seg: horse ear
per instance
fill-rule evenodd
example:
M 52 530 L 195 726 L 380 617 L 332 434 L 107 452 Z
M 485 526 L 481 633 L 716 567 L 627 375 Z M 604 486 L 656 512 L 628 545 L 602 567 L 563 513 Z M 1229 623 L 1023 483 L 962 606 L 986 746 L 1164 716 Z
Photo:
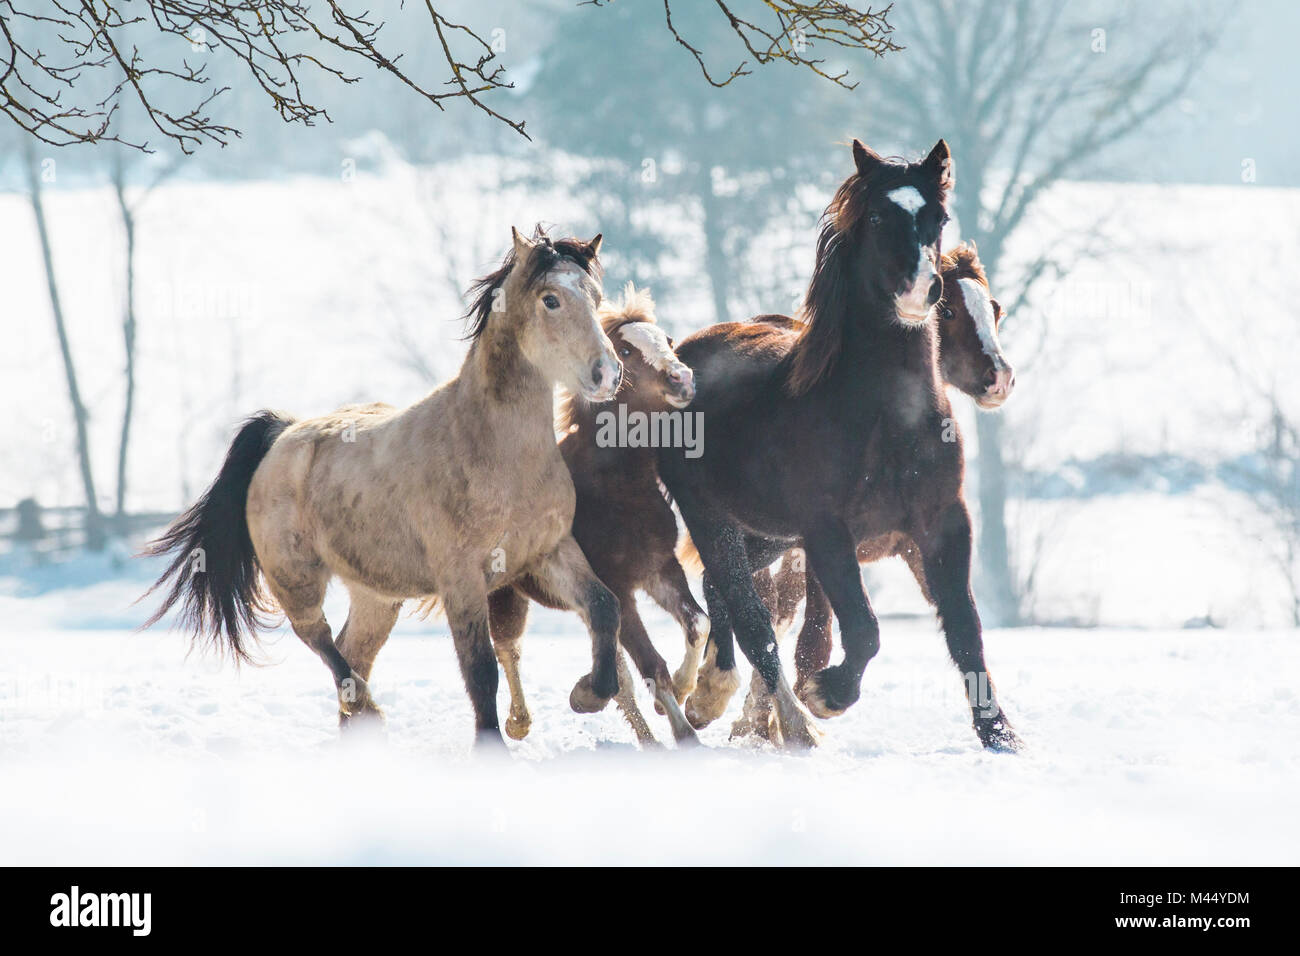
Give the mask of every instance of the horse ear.
M 855 138 L 852 144 L 852 148 L 855 164 L 859 175 L 866 176 L 884 162 L 882 158 L 859 140 Z
M 936 175 L 940 190 L 948 190 L 952 188 L 954 181 L 954 174 L 953 163 L 950 150 L 945 140 L 940 139 L 923 162 L 922 166 L 927 172 L 931 172 Z
M 536 242 L 522 235 L 516 228 L 512 226 L 512 234 L 513 246 L 516 259 L 521 260 L 525 259 L 529 253 L 535 246 Z
M 598 255 L 599 250 L 603 239 L 603 234 L 598 233 L 594 238 L 587 243 L 588 252 L 591 259 L 595 259 Z

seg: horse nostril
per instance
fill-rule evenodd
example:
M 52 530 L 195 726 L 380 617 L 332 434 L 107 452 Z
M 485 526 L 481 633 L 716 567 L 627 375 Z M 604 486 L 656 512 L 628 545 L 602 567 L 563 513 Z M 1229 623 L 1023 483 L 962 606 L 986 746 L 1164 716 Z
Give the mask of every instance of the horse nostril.
M 931 286 L 927 299 L 927 304 L 933 306 L 938 302 L 942 295 L 942 281 L 936 280 Z
M 998 381 L 998 373 L 996 369 L 988 368 L 982 378 L 982 384 L 986 391 L 993 389 L 996 385 Z
M 604 372 L 601 361 L 596 361 L 592 367 L 592 381 L 595 386 L 600 386 L 603 382 Z

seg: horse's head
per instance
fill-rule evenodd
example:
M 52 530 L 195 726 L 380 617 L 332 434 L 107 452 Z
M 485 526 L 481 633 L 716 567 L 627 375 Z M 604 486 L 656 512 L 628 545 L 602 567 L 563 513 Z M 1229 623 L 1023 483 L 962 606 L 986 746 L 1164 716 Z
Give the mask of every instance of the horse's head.
M 629 409 L 650 412 L 684 408 L 695 398 L 694 372 L 675 355 L 671 338 L 656 324 L 653 301 L 647 291 L 637 291 L 629 281 L 621 303 L 602 309 L 602 323 L 618 354 L 624 368 L 623 387 L 617 396 Z
M 476 299 L 469 312 L 473 319 L 470 335 L 477 340 L 493 320 L 507 326 L 525 358 L 549 380 L 596 401 L 608 401 L 618 390 L 622 371 L 613 347 L 599 323 L 598 312 L 602 297 L 601 270 L 597 256 L 602 237 L 598 235 L 589 242 L 571 238 L 552 240 L 538 230 L 530 240 L 512 228 L 513 248 L 500 269 L 475 284 Z
M 864 282 L 879 295 L 893 302 L 899 322 L 915 326 L 924 322 L 943 291 L 937 263 L 940 257 L 940 235 L 947 218 L 946 199 L 953 182 L 953 165 L 947 142 L 940 140 L 925 159 L 917 164 L 887 161 L 855 139 L 852 148 L 858 175 L 842 185 L 835 214 L 840 232 L 850 234 L 858 246 L 857 261 L 865 266 Z
M 942 257 L 943 297 L 939 304 L 940 360 L 943 380 L 971 396 L 982 409 L 999 408 L 1010 396 L 1015 384 L 1014 370 L 1003 354 L 998 337 L 998 330 L 1003 314 L 999 303 L 991 297 L 985 273 L 973 243 L 964 243 Z

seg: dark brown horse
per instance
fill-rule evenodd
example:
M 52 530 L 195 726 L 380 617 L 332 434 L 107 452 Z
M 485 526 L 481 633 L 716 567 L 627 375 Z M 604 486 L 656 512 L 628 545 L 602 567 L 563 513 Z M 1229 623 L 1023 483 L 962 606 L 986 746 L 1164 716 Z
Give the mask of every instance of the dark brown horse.
M 965 678 L 975 731 L 988 749 L 1016 749 L 1020 744 L 998 704 L 984 662 L 980 620 L 970 591 L 971 521 L 963 496 L 964 460 L 960 435 L 939 375 L 938 332 L 930 316 L 943 291 L 938 268 L 953 163 L 943 141 L 919 164 L 888 161 L 854 141 L 856 172 L 841 185 L 824 216 L 802 327 L 797 333 L 766 323 L 727 323 L 704 330 L 681 343 L 677 355 L 694 369 L 699 386 L 693 408 L 703 414 L 710 438 L 706 454 L 694 460 L 671 448 L 658 453 L 660 475 L 675 499 L 703 561 L 712 634 L 698 688 L 688 703 L 687 716 L 715 720 L 737 685 L 732 632 L 774 699 L 777 730 L 788 745 L 812 745 L 819 733 L 782 673 L 770 615 L 754 585 L 752 574 L 800 541 L 841 626 L 844 660 L 809 677 L 800 698 L 820 717 L 840 714 L 857 700 L 865 667 L 879 648 L 879 627 L 860 578 L 857 543 L 900 531 L 915 541 L 952 658 Z
M 1014 371 L 1002 352 L 998 334 L 1003 315 L 1000 304 L 990 294 L 987 278 L 974 243 L 963 244 L 943 255 L 941 273 L 944 292 L 936 310 L 939 335 L 940 370 L 943 383 L 966 393 L 983 409 L 996 410 L 1009 398 L 1015 384 Z M 765 568 L 755 573 L 755 584 L 771 614 L 778 640 L 793 621 L 798 606 L 807 591 L 804 619 L 796 648 L 796 696 L 801 692 L 810 676 L 830 663 L 831 645 L 831 607 L 812 573 L 806 573 L 806 559 L 801 549 L 787 552 L 775 576 Z M 889 556 L 903 557 L 928 601 L 934 603 L 926 582 L 920 554 L 913 539 L 901 532 L 893 532 L 858 544 L 858 560 L 865 565 Z M 769 736 L 770 701 L 756 672 L 741 717 L 732 725 L 732 737 L 753 733 Z
M 678 745 L 698 742 L 679 705 L 694 687 L 694 676 L 709 629 L 707 617 L 691 593 L 676 553 L 678 524 L 656 478 L 654 444 L 685 437 L 687 423 L 680 417 L 695 395 L 693 373 L 673 352 L 671 338 L 656 324 L 651 296 L 629 286 L 620 304 L 602 307 L 601 321 L 623 364 L 623 384 L 614 400 L 595 403 L 575 394 L 565 401 L 557 428 L 564 434 L 558 445 L 572 477 L 577 496 L 572 532 L 597 576 L 619 599 L 621 610 L 620 644 L 629 653 L 656 700 L 657 709 L 667 714 Z M 519 585 L 494 592 L 489 601 L 491 634 L 511 692 L 511 706 L 505 732 L 516 740 L 526 735 L 531 722 L 519 676 L 520 645 L 530 597 L 548 605 L 546 598 Z M 681 625 L 687 640 L 687 660 L 672 679 L 664 659 L 656 650 L 637 611 L 635 592 L 644 591 Z M 643 745 L 654 745 L 654 737 L 637 708 L 630 674 L 621 666 L 619 693 L 615 699 Z M 641 441 L 634 429 L 642 427 Z

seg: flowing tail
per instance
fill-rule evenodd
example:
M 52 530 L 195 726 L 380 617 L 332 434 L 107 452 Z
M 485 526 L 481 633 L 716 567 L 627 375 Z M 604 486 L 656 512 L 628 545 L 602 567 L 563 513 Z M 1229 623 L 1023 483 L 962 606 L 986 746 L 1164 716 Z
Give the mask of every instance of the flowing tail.
M 171 581 L 162 604 L 143 626 L 153 626 L 179 601 L 181 605 L 180 623 L 195 639 L 229 652 L 237 663 L 252 661 L 244 640 L 258 628 L 268 626 L 265 616 L 274 607 L 262 588 L 258 562 L 247 526 L 247 497 L 254 473 L 273 444 L 293 420 L 278 413 L 264 410 L 246 420 L 233 440 L 217 478 L 196 503 L 173 522 L 164 533 L 145 547 L 145 556 L 175 555 L 169 566 L 144 597 Z

